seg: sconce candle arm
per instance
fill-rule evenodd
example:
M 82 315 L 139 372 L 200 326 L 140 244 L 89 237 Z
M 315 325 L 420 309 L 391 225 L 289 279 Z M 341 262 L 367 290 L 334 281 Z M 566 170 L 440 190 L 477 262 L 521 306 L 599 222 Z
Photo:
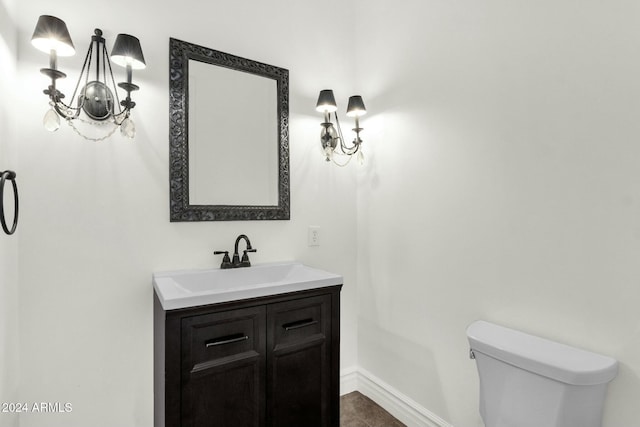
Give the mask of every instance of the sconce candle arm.
M 119 104 L 125 107 L 125 112 L 135 107 L 136 103 L 132 101 L 130 96 L 131 92 L 139 89 L 139 86 L 132 83 L 132 68 L 131 64 L 127 64 L 126 67 L 127 81 L 119 83 L 118 86 L 127 92 L 127 97 Z
M 362 130 L 358 125 L 356 116 L 356 128 L 359 129 L 357 132 L 357 136 L 352 146 L 348 147 L 346 146 L 337 114 L 338 113 L 334 113 L 337 127 L 338 134 L 338 138 L 340 141 L 340 145 L 343 152 L 348 155 L 353 155 L 359 150 L 361 141 L 359 135 L 359 130 Z
M 57 70 L 57 51 L 54 49 L 50 49 L 50 57 L 49 59 L 50 69 L 55 70 Z
M 77 93 L 82 77 L 85 73 L 85 71 L 93 50 L 93 43 L 91 43 L 86 55 L 80 75 L 73 92 L 69 105 L 62 101 L 65 95 L 56 89 L 56 79 L 66 77 L 66 75 L 56 69 L 56 60 L 50 58 L 51 69 L 41 69 L 42 73 L 51 77 L 52 82 L 48 89 L 43 92 L 48 95 L 57 113 L 62 117 L 68 120 L 77 118 L 82 108 L 83 102 L 81 101 L 77 107 L 73 107 L 72 105 Z M 52 50 L 51 56 L 57 57 L 55 50 Z M 86 81 L 85 79 L 85 85 L 88 81 L 88 72 Z

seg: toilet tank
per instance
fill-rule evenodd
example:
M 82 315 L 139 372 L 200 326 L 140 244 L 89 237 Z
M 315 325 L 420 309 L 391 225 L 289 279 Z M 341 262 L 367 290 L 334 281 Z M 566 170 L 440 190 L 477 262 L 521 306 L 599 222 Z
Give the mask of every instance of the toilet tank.
M 603 408 L 607 385 L 617 374 L 617 361 L 612 358 L 572 347 L 484 321 L 476 321 L 467 328 L 467 335 L 477 366 L 480 382 L 480 412 L 486 427 L 601 427 Z

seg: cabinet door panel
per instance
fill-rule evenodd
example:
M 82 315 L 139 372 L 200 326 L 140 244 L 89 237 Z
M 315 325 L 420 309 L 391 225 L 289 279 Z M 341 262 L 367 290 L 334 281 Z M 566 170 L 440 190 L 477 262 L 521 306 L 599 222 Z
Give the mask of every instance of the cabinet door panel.
M 274 427 L 325 427 L 330 425 L 330 376 L 331 368 L 330 343 L 327 338 L 331 330 L 331 318 L 330 314 L 331 300 L 330 294 L 321 296 L 295 300 L 268 305 L 267 313 L 267 425 Z
M 183 425 L 191 427 L 254 427 L 263 426 L 264 410 L 264 401 L 261 397 L 262 392 L 261 367 L 257 359 L 263 356 L 255 356 L 233 363 L 223 365 L 203 371 L 191 375 L 187 387 L 183 389 Z
M 265 398 L 264 391 L 265 337 L 265 325 L 266 309 L 264 305 L 203 315 L 187 317 L 182 320 L 182 387 L 181 410 L 184 427 L 220 427 L 224 426 L 245 427 L 257 427 L 264 426 L 264 410 Z

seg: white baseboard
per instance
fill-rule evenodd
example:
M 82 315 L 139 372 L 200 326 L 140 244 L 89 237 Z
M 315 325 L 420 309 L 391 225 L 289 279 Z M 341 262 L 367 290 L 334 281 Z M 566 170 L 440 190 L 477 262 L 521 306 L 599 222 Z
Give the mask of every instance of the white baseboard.
M 340 387 L 341 395 L 349 393 L 353 391 L 358 391 L 371 399 L 400 421 L 410 427 L 454 427 L 391 386 L 364 369 L 355 367 L 341 371 L 341 382 Z
M 342 370 L 340 374 L 340 394 L 341 396 L 358 390 L 358 369 L 355 367 Z

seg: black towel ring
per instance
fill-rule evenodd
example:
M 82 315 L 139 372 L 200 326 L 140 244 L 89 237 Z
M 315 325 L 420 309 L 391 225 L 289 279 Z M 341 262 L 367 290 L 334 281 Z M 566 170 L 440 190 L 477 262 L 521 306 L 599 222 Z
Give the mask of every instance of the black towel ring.
M 17 186 L 15 178 L 16 178 L 16 172 L 8 170 L 0 173 L 0 223 L 5 233 L 9 235 L 13 234 L 15 231 L 17 226 L 19 210 L 19 202 Z M 14 213 L 13 224 L 10 230 L 6 223 L 4 208 L 4 186 L 6 180 L 10 180 L 12 183 L 14 195 Z

